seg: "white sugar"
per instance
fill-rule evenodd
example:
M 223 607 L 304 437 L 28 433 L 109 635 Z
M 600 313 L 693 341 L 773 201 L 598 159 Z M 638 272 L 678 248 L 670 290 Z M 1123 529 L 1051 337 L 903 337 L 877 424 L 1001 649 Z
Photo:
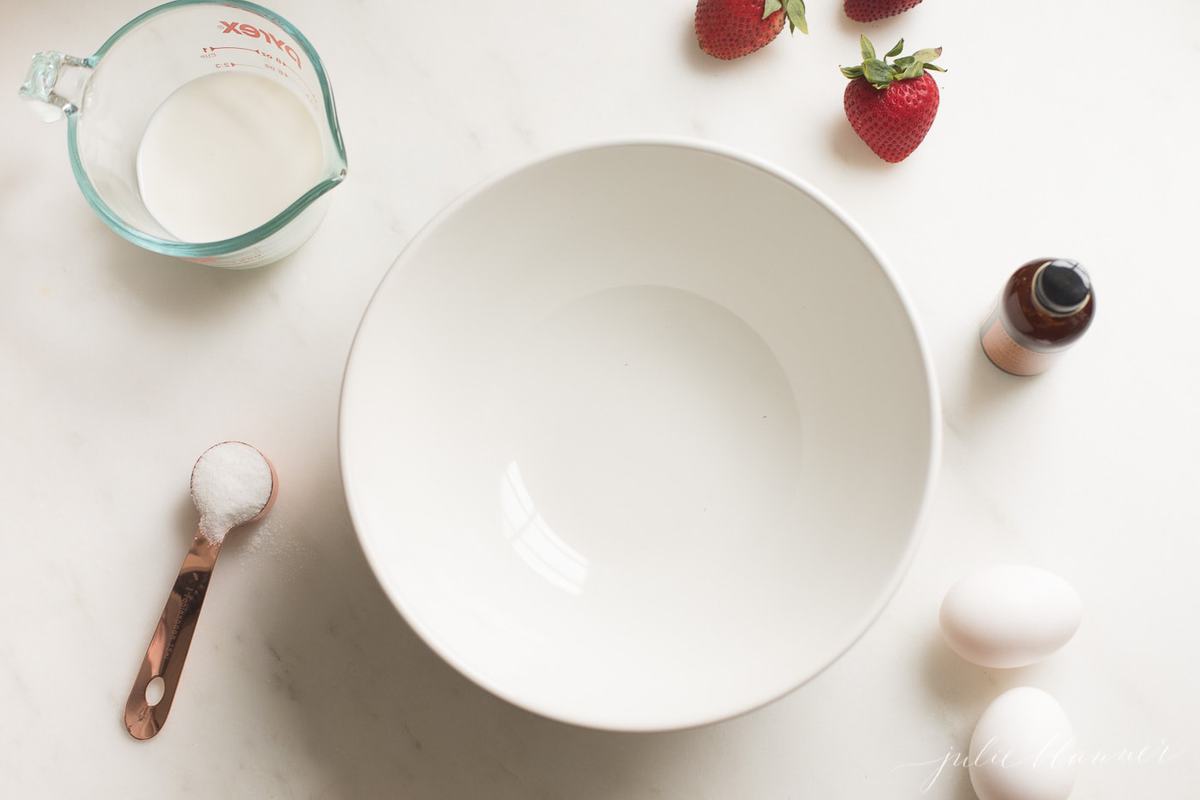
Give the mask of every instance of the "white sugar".
M 229 530 L 250 520 L 260 513 L 270 499 L 273 482 L 269 463 L 256 448 L 240 442 L 224 442 L 205 451 L 195 465 L 192 475 L 192 497 L 201 515 L 200 530 L 213 541 L 221 541 Z

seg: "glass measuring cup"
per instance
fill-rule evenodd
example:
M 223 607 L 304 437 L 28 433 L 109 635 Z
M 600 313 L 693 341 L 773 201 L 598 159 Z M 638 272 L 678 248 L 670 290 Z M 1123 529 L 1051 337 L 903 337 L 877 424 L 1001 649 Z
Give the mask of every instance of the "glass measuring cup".
M 271 10 L 244 0 L 175 0 L 142 13 L 115 32 L 94 54 L 83 59 L 50 50 L 35 55 L 19 94 L 32 102 L 46 121 L 67 118 L 69 155 L 76 181 L 88 202 L 109 227 L 130 242 L 155 252 L 225 268 L 252 268 L 274 261 L 295 250 L 309 238 L 323 218 L 329 191 L 345 179 L 347 161 L 328 77 L 313 46 L 295 27 Z M 231 238 L 205 242 L 183 241 L 163 227 L 143 202 L 137 171 L 138 150 L 150 119 L 171 93 L 190 81 L 225 70 L 266 77 L 301 100 L 320 133 L 324 176 L 268 221 Z M 229 186 L 230 193 L 255 191 L 255 186 Z M 287 129 L 276 131 L 281 138 L 290 135 Z

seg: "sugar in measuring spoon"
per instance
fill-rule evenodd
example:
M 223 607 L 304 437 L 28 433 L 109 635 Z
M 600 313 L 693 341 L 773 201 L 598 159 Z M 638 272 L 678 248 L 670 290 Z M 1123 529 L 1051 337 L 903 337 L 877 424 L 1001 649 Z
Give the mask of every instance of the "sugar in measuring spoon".
M 215 445 L 204 452 L 193 467 L 191 479 L 191 497 L 200 514 L 198 529 L 155 630 L 125 708 L 124 722 L 131 735 L 142 740 L 152 738 L 164 725 L 177 688 L 189 647 L 217 558 L 226 535 L 232 529 L 264 517 L 276 500 L 279 479 L 271 462 L 255 448 L 242 442 L 228 441 Z

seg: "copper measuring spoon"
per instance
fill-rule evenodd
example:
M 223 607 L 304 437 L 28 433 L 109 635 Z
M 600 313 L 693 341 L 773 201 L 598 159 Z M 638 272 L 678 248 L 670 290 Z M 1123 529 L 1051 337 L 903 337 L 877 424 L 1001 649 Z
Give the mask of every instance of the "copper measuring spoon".
M 130 734 L 138 740 L 153 738 L 164 725 L 174 697 L 214 567 L 226 534 L 233 528 L 259 520 L 267 514 L 275 502 L 278 491 L 278 478 L 273 464 L 255 448 L 242 442 L 222 442 L 204 451 L 193 468 L 191 482 L 191 497 L 201 514 L 200 523 L 154 632 L 124 710 L 124 723 Z M 270 493 L 257 511 L 233 517 L 206 515 L 204 507 L 197 495 L 196 474 L 204 459 L 218 448 L 230 446 L 249 448 L 259 455 L 270 470 Z M 161 685 L 161 695 L 156 697 L 157 687 Z

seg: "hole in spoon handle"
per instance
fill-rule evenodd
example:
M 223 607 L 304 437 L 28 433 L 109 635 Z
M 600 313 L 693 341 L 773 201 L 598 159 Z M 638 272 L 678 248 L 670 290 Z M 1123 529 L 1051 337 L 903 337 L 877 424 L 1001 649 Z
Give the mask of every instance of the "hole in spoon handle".
M 131 736 L 142 740 L 152 738 L 164 725 L 175 694 L 220 546 L 198 533 L 183 563 L 154 632 L 125 707 L 124 722 Z M 157 678 L 161 678 L 161 697 L 152 705 L 148 702 L 147 687 Z

